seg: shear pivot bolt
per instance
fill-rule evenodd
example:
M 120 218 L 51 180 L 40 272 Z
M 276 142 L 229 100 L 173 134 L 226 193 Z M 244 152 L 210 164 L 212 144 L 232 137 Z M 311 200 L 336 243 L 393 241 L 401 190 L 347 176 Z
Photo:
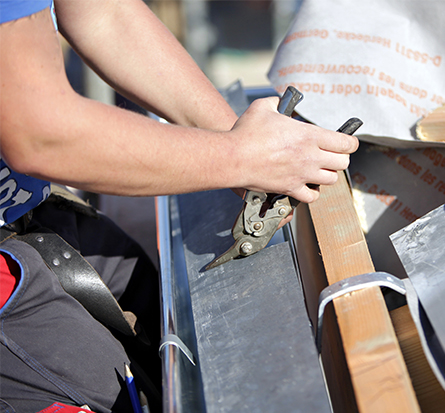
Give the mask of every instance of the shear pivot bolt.
M 262 229 L 262 223 L 258 222 L 253 225 L 254 230 L 258 231 Z
M 281 207 L 278 211 L 279 215 L 284 215 L 286 213 L 286 209 L 285 207 Z
M 249 242 L 245 242 L 241 244 L 240 249 L 243 254 L 247 254 L 251 252 L 253 248 L 251 243 Z

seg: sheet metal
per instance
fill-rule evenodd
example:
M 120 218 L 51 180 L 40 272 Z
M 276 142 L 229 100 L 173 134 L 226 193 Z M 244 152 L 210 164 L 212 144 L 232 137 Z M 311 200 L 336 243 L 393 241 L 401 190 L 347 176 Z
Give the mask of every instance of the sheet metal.
M 250 257 L 234 260 L 206 272 L 205 267 L 213 258 L 226 250 L 233 242 L 230 229 L 243 201 L 228 190 L 184 195 L 178 196 L 178 207 L 197 343 L 198 353 L 197 358 L 201 373 L 206 410 L 210 412 L 327 412 L 331 410 L 297 272 L 289 242 L 279 242 Z
M 421 303 L 424 308 L 442 346 L 445 350 L 445 304 L 444 300 L 445 290 L 445 206 L 441 206 L 399 231 L 391 235 L 390 238 L 412 283 Z
M 406 227 L 391 235 L 390 238 L 409 277 L 409 281 L 407 291 L 408 303 L 421 338 L 425 353 L 441 385 L 445 388 L 445 316 L 445 303 L 444 299 L 445 293 L 445 206 L 442 205 Z

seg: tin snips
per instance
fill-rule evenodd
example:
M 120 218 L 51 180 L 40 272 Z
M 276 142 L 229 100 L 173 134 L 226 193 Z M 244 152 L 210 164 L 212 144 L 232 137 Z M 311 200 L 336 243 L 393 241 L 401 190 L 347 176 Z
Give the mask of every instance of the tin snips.
M 206 266 L 206 270 L 214 268 L 233 259 L 240 257 L 247 257 L 265 248 L 277 230 L 281 221 L 289 215 L 300 202 L 288 196 L 273 194 L 268 194 L 264 192 L 246 191 L 243 207 L 239 213 L 232 228 L 232 233 L 235 243 L 224 253 Z M 295 107 L 303 98 L 303 94 L 294 87 L 289 86 L 279 101 L 278 112 L 291 117 Z M 352 134 L 361 126 L 362 122 L 356 118 L 351 118 L 337 131 L 348 134 Z M 316 185 L 311 185 L 311 187 L 316 187 Z

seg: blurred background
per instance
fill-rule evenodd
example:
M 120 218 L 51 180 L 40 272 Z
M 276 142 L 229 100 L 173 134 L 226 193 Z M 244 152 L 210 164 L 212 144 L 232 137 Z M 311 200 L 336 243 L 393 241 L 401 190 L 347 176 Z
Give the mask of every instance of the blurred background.
M 226 87 L 235 80 L 241 80 L 244 86 L 259 86 L 268 85 L 267 74 L 277 47 L 285 35 L 287 30 L 300 6 L 302 0 L 144 0 L 151 9 L 170 30 L 188 51 L 200 67 L 218 88 Z M 65 53 L 68 76 L 79 93 L 88 93 L 88 86 L 80 60 L 66 45 Z
M 144 0 L 151 9 L 169 29 L 181 43 L 216 87 L 222 89 L 239 80 L 244 87 L 271 87 L 266 75 L 272 63 L 277 47 L 284 37 L 303 0 Z M 157 263 L 155 207 L 153 198 L 139 198 L 107 196 L 88 193 L 79 193 L 82 197 L 101 210 L 138 241 L 148 253 L 154 262 Z M 62 38 L 67 75 L 74 89 L 79 93 L 90 98 L 145 114 L 144 110 L 116 93 L 86 66 Z

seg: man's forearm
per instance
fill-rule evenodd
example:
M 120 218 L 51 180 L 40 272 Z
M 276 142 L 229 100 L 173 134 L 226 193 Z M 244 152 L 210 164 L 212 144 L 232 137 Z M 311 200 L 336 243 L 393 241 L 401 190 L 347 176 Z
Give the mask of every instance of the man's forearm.
M 93 192 L 132 196 L 162 195 L 236 186 L 237 170 L 235 156 L 232 150 L 234 143 L 225 133 L 196 128 L 162 124 L 144 116 L 75 95 L 64 102 L 59 101 L 47 102 L 47 118 L 42 120 L 46 126 L 39 129 L 40 136 L 37 140 L 32 134 L 38 130 L 31 125 L 27 137 L 26 147 L 32 149 L 24 159 L 24 172 L 46 179 Z
M 124 1 L 106 0 L 92 2 L 88 0 L 56 0 L 56 10 L 61 31 L 70 42 L 89 64 L 108 82 L 121 93 L 142 106 L 177 124 L 220 130 L 229 130 L 236 120 L 236 116 L 221 96 L 179 43 L 141 0 L 128 0 Z

